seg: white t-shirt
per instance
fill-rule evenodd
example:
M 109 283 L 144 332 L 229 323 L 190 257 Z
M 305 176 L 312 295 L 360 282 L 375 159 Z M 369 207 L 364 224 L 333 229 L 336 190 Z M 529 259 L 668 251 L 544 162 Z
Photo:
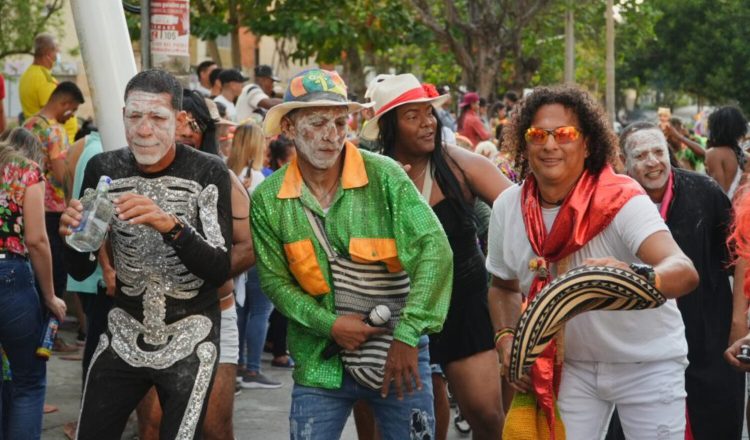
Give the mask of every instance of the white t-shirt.
M 442 140 L 446 143 L 452 145 L 456 145 L 456 134 L 449 128 L 443 125 L 442 130 Z
M 194 90 L 198 92 L 203 96 L 206 97 L 210 97 L 212 91 L 204 87 L 199 83 L 196 85 Z
M 223 95 L 219 95 L 214 98 L 214 102 L 220 103 L 224 105 L 226 109 L 226 119 L 236 122 L 237 120 L 237 113 L 235 105 L 225 97 Z
M 244 87 L 237 101 L 237 122 L 243 121 L 252 116 L 261 101 L 270 97 L 267 94 L 263 92 L 262 88 L 256 84 L 249 84 Z
M 262 172 L 254 169 L 250 169 L 251 185 L 247 189 L 249 195 L 252 195 L 257 186 L 265 180 L 265 177 Z M 241 181 L 248 176 L 248 167 L 245 167 L 240 173 L 239 178 Z
M 671 299 L 656 309 L 633 311 L 595 311 L 582 313 L 568 322 L 565 328 L 565 360 L 617 363 L 634 362 L 646 362 L 670 359 L 686 360 L 687 346 L 682 318 L 675 301 Z M 537 256 L 533 252 L 527 236 L 521 210 L 521 186 L 516 185 L 504 191 L 494 203 L 489 227 L 488 254 L 486 265 L 489 272 L 500 279 L 509 280 L 519 279 L 521 292 L 526 296 L 534 275 L 528 268 L 528 262 Z M 668 230 L 653 203 L 645 194 L 633 198 L 624 205 L 607 228 L 588 242 L 584 247 L 571 255 L 569 269 L 580 266 L 585 259 L 611 256 L 626 263 L 641 262 L 635 255 L 643 241 L 654 233 Z M 550 230 L 559 211 L 560 207 L 542 210 L 545 227 Z M 557 275 L 556 263 L 550 266 L 553 276 Z

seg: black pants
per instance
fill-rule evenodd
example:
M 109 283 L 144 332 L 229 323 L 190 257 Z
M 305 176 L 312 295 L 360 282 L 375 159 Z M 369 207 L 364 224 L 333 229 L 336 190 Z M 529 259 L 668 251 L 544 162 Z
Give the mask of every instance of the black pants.
M 184 438 L 183 434 L 187 432 L 187 438 L 200 438 L 208 399 L 219 357 L 218 330 L 218 312 L 212 320 L 214 324 L 210 335 L 188 356 L 163 369 L 132 366 L 116 353 L 111 345 L 111 334 L 108 330 L 99 339 L 87 376 L 78 428 L 78 440 L 120 439 L 130 414 L 153 385 L 156 389 L 163 412 L 160 428 L 160 439 Z M 207 363 L 205 355 L 202 360 L 198 353 L 204 353 L 212 349 L 213 359 Z
M 91 359 L 98 344 L 101 334 L 105 333 L 107 325 L 107 314 L 111 308 L 113 303 L 113 299 L 105 294 L 106 289 L 99 286 L 97 294 L 80 294 L 81 301 L 86 317 L 87 327 L 86 331 L 87 337 L 83 353 L 82 364 L 82 388 L 86 381 L 86 375 L 90 365 Z
M 270 323 L 267 340 L 272 343 L 273 348 L 272 352 L 274 357 L 281 357 L 287 355 L 287 321 L 286 317 L 275 309 L 274 309 L 270 316 Z
M 65 263 L 65 244 L 58 232 L 61 213 L 56 213 L 46 212 L 45 219 L 46 229 L 50 244 L 51 255 L 52 255 L 54 292 L 56 297 L 62 298 L 66 290 L 67 278 L 67 273 Z

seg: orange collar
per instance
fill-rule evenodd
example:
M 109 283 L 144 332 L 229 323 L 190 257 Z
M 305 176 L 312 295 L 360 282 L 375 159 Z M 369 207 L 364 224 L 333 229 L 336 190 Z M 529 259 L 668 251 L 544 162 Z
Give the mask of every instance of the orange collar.
M 345 154 L 341 182 L 343 189 L 348 189 L 362 187 L 368 184 L 369 181 L 367 176 L 363 158 L 357 147 L 346 141 L 344 149 Z M 295 157 L 289 165 L 287 169 L 280 189 L 276 197 L 282 199 L 297 198 L 301 197 L 301 189 L 304 182 Z

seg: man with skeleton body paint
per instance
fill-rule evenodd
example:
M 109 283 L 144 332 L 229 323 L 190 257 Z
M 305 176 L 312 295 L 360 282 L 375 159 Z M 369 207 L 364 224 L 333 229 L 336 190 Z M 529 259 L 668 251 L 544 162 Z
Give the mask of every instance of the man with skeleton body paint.
M 149 70 L 137 74 L 126 86 L 124 116 L 128 148 L 104 153 L 93 158 L 85 170 L 83 199 L 93 196 L 92 190 L 103 174 L 112 178 L 109 196 L 116 206 L 116 215 L 111 222 L 109 244 L 117 274 L 117 286 L 114 306 L 108 317 L 108 329 L 101 337 L 87 376 L 79 422 L 78 439 L 120 438 L 129 415 L 151 386 L 156 387 L 164 413 L 159 437 L 173 439 L 190 439 L 198 436 L 218 357 L 219 317 L 217 289 L 229 276 L 232 229 L 229 174 L 222 160 L 175 142 L 175 128 L 187 115 L 181 110 L 182 88 L 173 76 L 163 71 Z M 69 271 L 74 278 L 85 278 L 96 265 L 87 255 L 68 249 Z M 61 234 L 66 235 L 80 223 L 82 207 L 81 201 L 72 199 L 61 220 Z

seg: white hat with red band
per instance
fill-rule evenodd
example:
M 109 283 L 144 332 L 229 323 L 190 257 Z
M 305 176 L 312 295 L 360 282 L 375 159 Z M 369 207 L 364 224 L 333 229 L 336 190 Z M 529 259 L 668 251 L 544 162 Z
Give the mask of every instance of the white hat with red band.
M 374 88 L 371 99 L 375 104 L 374 108 L 375 116 L 368 121 L 362 131 L 362 136 L 367 139 L 373 140 L 377 139 L 379 132 L 378 122 L 381 116 L 393 109 L 402 105 L 414 103 L 430 103 L 434 106 L 440 105 L 448 99 L 449 95 L 435 96 L 431 96 L 416 77 L 412 74 L 400 74 L 385 79 Z

